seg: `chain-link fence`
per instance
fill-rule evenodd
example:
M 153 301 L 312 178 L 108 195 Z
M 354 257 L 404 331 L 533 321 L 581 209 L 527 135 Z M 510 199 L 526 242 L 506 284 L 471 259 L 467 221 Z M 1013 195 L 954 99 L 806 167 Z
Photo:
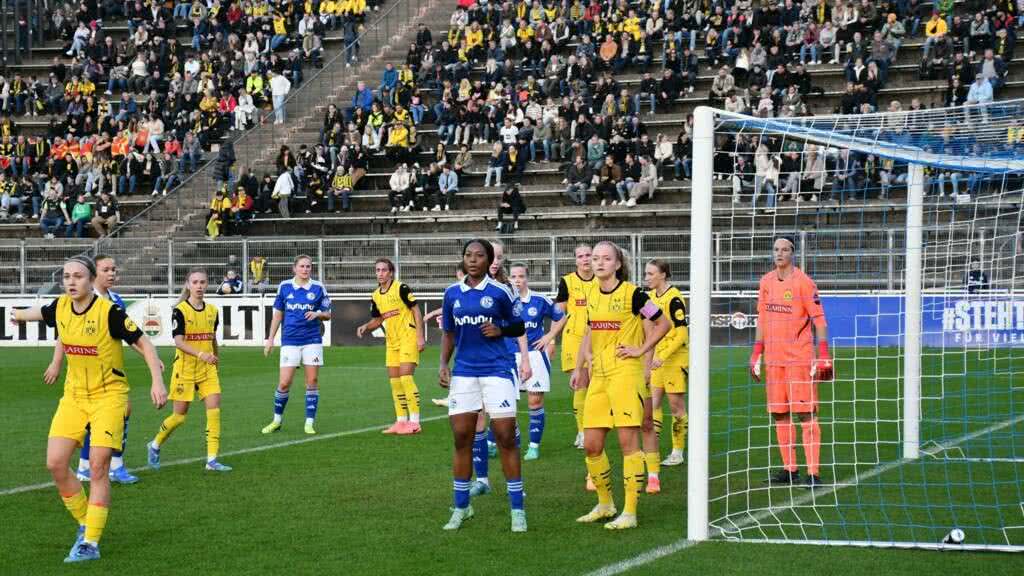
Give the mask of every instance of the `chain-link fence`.
M 58 268 L 63 259 L 78 253 L 102 251 L 122 259 L 118 286 L 125 293 L 176 294 L 190 268 L 206 268 L 214 284 L 231 272 L 241 279 L 246 292 L 270 291 L 281 281 L 291 277 L 295 256 L 305 253 L 314 259 L 314 274 L 334 293 L 362 293 L 375 288 L 374 263 L 379 258 L 388 258 L 395 264 L 399 277 L 421 293 L 440 292 L 454 280 L 462 245 L 470 236 L 435 235 L 419 237 L 368 237 L 275 239 L 253 238 L 149 240 L 145 246 L 133 239 L 109 239 L 101 245 L 39 240 L 0 244 L 0 293 L 31 293 L 58 281 Z M 835 229 L 800 232 L 796 237 L 798 265 L 809 273 L 823 290 L 899 290 L 903 285 L 904 231 L 896 229 Z M 635 283 L 642 284 L 644 263 L 656 257 L 671 264 L 672 282 L 684 290 L 689 287 L 690 236 L 685 232 L 629 233 L 606 234 L 597 232 L 568 235 L 516 235 L 502 238 L 506 268 L 513 263 L 527 263 L 533 290 L 554 293 L 560 277 L 576 270 L 574 253 L 576 246 L 610 239 L 631 254 L 630 274 Z M 714 233 L 713 286 L 716 291 L 752 290 L 771 265 L 772 235 Z M 1020 242 L 1005 241 L 1014 236 L 981 229 L 974 230 L 935 228 L 925 231 L 925 245 L 956 248 L 943 252 L 944 285 L 957 287 L 969 254 L 986 263 L 1014 261 Z M 143 253 L 147 255 L 125 266 L 122 255 Z

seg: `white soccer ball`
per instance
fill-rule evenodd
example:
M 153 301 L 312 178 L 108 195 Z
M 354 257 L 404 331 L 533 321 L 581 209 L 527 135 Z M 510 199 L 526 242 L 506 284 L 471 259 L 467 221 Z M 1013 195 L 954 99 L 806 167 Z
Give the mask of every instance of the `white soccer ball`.
M 960 529 L 954 529 L 952 530 L 944 537 L 943 542 L 945 544 L 954 544 L 958 545 L 963 543 L 965 539 L 965 533 Z

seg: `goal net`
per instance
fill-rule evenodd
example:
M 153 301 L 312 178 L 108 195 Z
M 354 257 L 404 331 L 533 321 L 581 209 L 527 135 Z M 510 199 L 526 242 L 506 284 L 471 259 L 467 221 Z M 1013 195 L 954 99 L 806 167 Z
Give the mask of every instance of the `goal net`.
M 691 340 L 688 526 L 689 539 L 1024 551 L 1024 252 L 1022 244 L 1022 177 L 1024 173 L 1024 100 L 976 106 L 844 116 L 764 118 L 699 108 L 695 114 L 690 319 Z M 791 414 L 769 414 L 766 384 L 750 377 L 750 356 L 757 332 L 760 277 L 774 270 L 773 243 L 782 236 L 793 241 L 795 265 L 816 283 L 827 324 L 827 339 L 834 362 L 834 379 L 817 382 L 816 411 L 800 403 Z M 795 451 L 796 475 L 780 474 L 788 447 Z M 789 387 L 789 402 L 801 394 L 792 382 L 778 383 Z M 807 485 L 808 474 L 816 472 L 821 484 Z M 766 343 L 768 352 L 788 343 Z

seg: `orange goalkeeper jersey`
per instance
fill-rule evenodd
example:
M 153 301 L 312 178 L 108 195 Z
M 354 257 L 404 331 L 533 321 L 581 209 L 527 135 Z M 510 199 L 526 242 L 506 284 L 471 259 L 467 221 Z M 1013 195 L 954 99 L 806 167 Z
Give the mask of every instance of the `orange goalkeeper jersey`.
M 823 317 L 824 313 L 815 283 L 797 267 L 786 280 L 781 280 L 775 270 L 764 275 L 760 281 L 758 304 L 758 324 L 761 329 L 765 350 L 765 362 L 767 366 L 804 365 L 810 366 L 814 358 L 812 324 L 816 318 Z

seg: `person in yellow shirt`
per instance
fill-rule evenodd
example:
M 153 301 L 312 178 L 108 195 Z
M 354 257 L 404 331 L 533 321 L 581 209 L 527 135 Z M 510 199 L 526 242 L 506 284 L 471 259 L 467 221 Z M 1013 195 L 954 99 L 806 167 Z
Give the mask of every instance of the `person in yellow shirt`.
M 581 523 L 593 523 L 616 516 L 617 512 L 611 493 L 611 470 L 604 448 L 608 432 L 615 427 L 623 455 L 624 507 L 621 515 L 604 525 L 610 531 L 637 527 L 637 504 L 643 482 L 644 460 L 641 450 L 641 427 L 652 427 L 652 414 L 645 371 L 652 361 L 655 347 L 670 330 L 670 323 L 648 294 L 629 282 L 629 263 L 625 252 L 611 241 L 601 241 L 592 250 L 592 266 L 597 284 L 587 303 L 587 328 L 577 356 L 576 368 L 570 383 L 571 389 L 587 389 L 584 410 L 584 446 L 587 468 L 596 488 L 599 503 L 589 513 L 576 520 Z
M 275 11 L 273 17 L 273 35 L 271 39 L 271 50 L 276 51 L 280 45 L 286 41 L 288 37 L 287 22 L 285 16 L 280 12 Z
M 386 148 L 386 154 L 389 159 L 398 162 L 408 162 L 409 151 L 410 143 L 409 138 L 410 134 L 407 125 L 401 122 L 393 122 L 390 126 Z
M 397 281 L 394 276 L 396 267 L 389 258 L 379 258 L 375 263 L 375 272 L 378 288 L 372 292 L 370 310 L 372 319 L 357 328 L 357 336 L 362 339 L 366 333 L 383 327 L 386 344 L 385 365 L 388 373 L 396 415 L 396 422 L 382 433 L 404 435 L 420 433 L 420 395 L 414 379 L 414 373 L 425 344 L 422 314 L 416 299 L 408 285 Z
M 575 369 L 577 356 L 586 328 L 586 307 L 595 285 L 594 275 L 591 266 L 592 248 L 586 244 L 580 244 L 574 250 L 576 269 L 573 273 L 567 274 L 561 278 L 555 299 L 555 305 L 566 315 L 563 320 L 564 326 L 561 333 L 561 369 L 571 377 Z M 579 449 L 583 449 L 583 409 L 587 391 L 581 389 L 574 392 L 572 405 L 577 427 L 577 434 L 574 446 Z
M 46 326 L 57 329 L 57 336 L 67 358 L 64 391 L 51 424 L 47 446 L 46 462 L 63 503 L 79 526 L 75 543 L 64 562 L 70 563 L 100 559 L 99 542 L 106 524 L 110 502 L 109 466 L 113 450 L 121 446 L 129 389 L 124 366 L 122 342 L 138 345 L 150 371 L 152 403 L 159 409 L 166 403 L 167 395 L 156 350 L 135 323 L 114 303 L 94 293 L 93 284 L 97 274 L 95 263 L 85 256 L 75 256 L 64 263 L 62 280 L 65 293 L 46 305 L 11 311 L 11 320 L 16 323 L 42 321 Z M 91 429 L 91 488 L 88 498 L 81 483 L 69 466 L 73 454 L 83 441 L 87 426 Z
M 206 435 L 207 451 L 206 470 L 221 472 L 231 471 L 230 467 L 218 461 L 221 431 L 221 414 L 220 410 L 221 390 L 217 367 L 219 351 L 216 336 L 219 325 L 219 311 L 217 307 L 205 302 L 205 294 L 209 284 L 208 275 L 204 269 L 192 269 L 187 275 L 184 288 L 177 304 L 172 312 L 172 335 L 174 339 L 176 350 L 168 399 L 173 402 L 173 412 L 162 423 L 154 439 L 147 446 L 149 467 L 159 470 L 161 449 L 175 429 L 184 423 L 191 403 L 197 393 L 206 406 Z
M 688 422 L 686 410 L 686 393 L 688 362 L 688 321 L 684 297 L 678 289 L 670 285 L 671 269 L 667 261 L 656 259 L 648 262 L 645 267 L 645 281 L 650 299 L 656 304 L 671 324 L 670 332 L 658 343 L 650 364 L 650 386 L 653 415 L 653 427 L 643 433 L 643 447 L 648 475 L 646 493 L 653 494 L 660 493 L 660 465 L 675 466 L 683 463 L 683 450 Z M 672 429 L 672 452 L 666 460 L 660 462 L 660 452 L 658 442 L 662 425 L 662 400 L 667 393 L 673 416 Z

